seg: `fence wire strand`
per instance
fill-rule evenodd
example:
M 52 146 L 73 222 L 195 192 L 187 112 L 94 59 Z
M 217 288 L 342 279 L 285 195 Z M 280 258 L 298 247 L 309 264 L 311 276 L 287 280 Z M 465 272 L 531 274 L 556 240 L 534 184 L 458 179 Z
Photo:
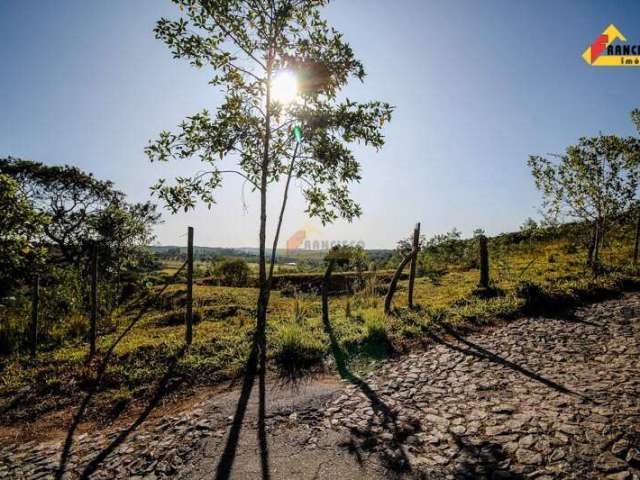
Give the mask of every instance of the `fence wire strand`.
M 158 291 L 144 302 L 136 316 L 123 331 L 107 351 L 105 360 L 105 363 L 117 345 L 131 330 L 146 313 L 149 309 L 154 304 L 155 300 L 159 299 L 169 286 L 172 285 L 178 276 L 187 265 L 188 261 L 187 259 L 180 267 L 169 279 L 165 281 L 165 284 L 160 291 Z M 126 309 L 123 314 L 127 313 Z

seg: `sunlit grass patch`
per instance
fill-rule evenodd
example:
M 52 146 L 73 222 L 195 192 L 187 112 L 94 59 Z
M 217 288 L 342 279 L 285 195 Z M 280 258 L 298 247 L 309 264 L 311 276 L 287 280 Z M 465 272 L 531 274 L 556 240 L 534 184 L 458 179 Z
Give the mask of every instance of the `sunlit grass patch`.
M 595 300 L 629 288 L 637 288 L 638 270 L 630 265 L 632 243 L 613 237 L 602 256 L 608 268 L 596 279 L 585 266 L 586 250 L 563 239 L 527 244 L 511 244 L 490 250 L 490 279 L 496 295 L 482 295 L 478 293 L 479 270 L 472 265 L 448 265 L 432 275 L 417 278 L 414 293 L 415 310 L 407 308 L 407 280 L 401 281 L 394 299 L 395 315 L 385 316 L 382 312 L 386 283 L 373 275 L 363 289 L 353 294 L 332 295 L 329 300 L 329 319 L 331 332 L 350 369 L 369 368 L 381 359 L 429 341 L 429 334 L 445 324 L 471 328 L 525 314 L 548 314 L 584 300 Z M 183 282 L 170 285 L 156 300 L 161 284 L 144 289 L 104 320 L 98 342 L 98 361 L 134 319 L 136 323 L 117 344 L 98 393 L 98 404 L 123 405 L 149 394 L 165 373 L 173 357 L 184 346 L 186 289 Z M 174 366 L 173 375 L 186 385 L 208 385 L 239 377 L 245 370 L 253 338 L 258 289 L 196 284 L 194 288 L 194 310 L 196 317 L 193 344 Z M 46 410 L 75 405 L 95 378 L 95 363 L 87 364 L 86 317 L 80 316 L 63 327 L 76 332 L 64 343 L 45 347 L 34 362 L 25 355 L 5 356 L 0 375 L 0 415 L 29 418 Z M 285 372 L 301 371 L 333 365 L 332 355 L 335 351 L 323 322 L 320 297 L 312 293 L 285 295 L 275 290 L 271 296 L 267 327 L 267 354 L 273 370 Z M 3 409 L 19 391 L 29 391 L 28 395 L 20 397 L 21 414 L 16 408 L 8 412 Z M 147 309 L 141 317 L 136 317 L 143 307 Z
M 287 323 L 277 327 L 271 339 L 272 351 L 272 358 L 286 371 L 297 371 L 306 369 L 320 363 L 326 351 L 326 344 L 322 335 L 298 323 Z

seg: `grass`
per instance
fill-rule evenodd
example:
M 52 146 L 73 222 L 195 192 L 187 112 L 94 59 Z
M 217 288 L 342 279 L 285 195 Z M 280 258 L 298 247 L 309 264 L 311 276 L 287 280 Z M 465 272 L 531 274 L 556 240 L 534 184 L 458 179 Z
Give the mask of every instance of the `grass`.
M 635 286 L 640 277 L 629 265 L 632 245 L 628 235 L 611 241 L 603 256 L 610 271 L 595 279 L 584 269 L 585 250 L 576 250 L 564 241 L 541 242 L 532 246 L 521 244 L 502 251 L 494 248 L 490 252 L 493 296 L 477 292 L 478 270 L 452 265 L 435 281 L 425 277 L 417 278 L 414 295 L 415 311 L 405 308 L 407 281 L 401 281 L 395 299 L 396 313 L 386 318 L 382 313 L 383 298 L 376 284 L 368 284 L 364 290 L 355 294 L 330 297 L 330 316 L 333 332 L 352 363 L 374 361 L 406 350 L 424 338 L 423 329 L 436 320 L 455 325 L 472 324 L 477 326 L 531 312 L 539 313 Z M 164 374 L 171 359 L 182 346 L 184 339 L 184 284 L 169 287 L 115 348 L 97 395 L 93 412 L 95 416 L 116 415 L 130 402 L 149 395 L 158 379 Z M 257 289 L 195 285 L 194 290 L 196 321 L 193 346 L 178 361 L 176 374 L 185 386 L 210 385 L 242 375 L 253 332 Z M 95 379 L 95 363 L 86 365 L 87 344 L 81 340 L 82 323 L 77 319 L 79 338 L 53 350 L 41 352 L 35 362 L 21 354 L 4 359 L 0 373 L 0 413 L 3 423 L 30 420 L 49 411 L 75 406 Z M 312 295 L 285 296 L 276 291 L 272 294 L 268 317 L 268 356 L 272 364 L 282 371 L 322 368 L 323 361 L 330 358 L 330 344 L 322 323 L 319 297 Z M 98 337 L 98 352 L 106 352 L 134 316 L 135 300 L 112 315 L 119 327 Z
M 295 374 L 300 371 L 303 371 L 318 364 L 322 359 L 325 354 L 325 340 L 322 336 L 314 335 L 313 332 L 304 325 L 297 323 L 290 323 L 278 326 L 275 333 L 272 338 L 272 356 L 275 361 L 283 371 L 289 374 Z

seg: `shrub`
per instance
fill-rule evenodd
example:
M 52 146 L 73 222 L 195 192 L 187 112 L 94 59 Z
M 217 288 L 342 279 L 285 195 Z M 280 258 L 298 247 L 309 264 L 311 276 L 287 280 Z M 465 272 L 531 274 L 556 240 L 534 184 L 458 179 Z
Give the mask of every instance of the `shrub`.
M 394 349 L 389 337 L 389 329 L 386 318 L 375 312 L 370 311 L 359 317 L 364 320 L 363 328 L 365 333 L 362 337 L 349 339 L 344 343 L 347 350 L 351 355 L 362 356 L 373 358 L 383 358 L 394 351 Z
M 71 316 L 67 322 L 67 334 L 70 338 L 77 339 L 83 337 L 88 331 L 89 323 L 88 319 L 86 315 L 76 314 Z
M 279 288 L 280 292 L 283 297 L 294 297 L 298 294 L 298 290 L 296 286 L 291 282 L 287 281 L 283 282 Z
M 351 309 L 351 305 L 349 300 L 348 298 L 345 304 L 345 318 L 350 319 L 352 316 Z
M 169 326 L 173 326 L 182 325 L 186 323 L 186 309 L 177 309 L 179 310 L 174 310 L 158 315 L 154 321 L 154 325 L 160 327 Z M 202 320 L 203 316 L 202 311 L 194 309 L 193 312 L 193 322 L 198 323 Z
M 515 289 L 516 295 L 518 297 L 524 299 L 527 304 L 534 304 L 538 300 L 544 297 L 544 293 L 541 286 L 533 282 L 527 281 L 523 281 L 518 284 Z
M 244 287 L 248 286 L 250 273 L 250 269 L 246 261 L 242 259 L 229 259 L 223 261 L 217 265 L 216 272 L 221 281 L 222 285 L 227 286 L 240 287 Z
M 320 339 L 306 328 L 298 324 L 286 324 L 278 329 L 273 342 L 274 360 L 286 371 L 291 372 L 306 369 L 320 362 L 324 355 L 325 349 Z
M 16 316 L 8 314 L 2 306 L 0 306 L 0 314 L 2 314 L 0 320 L 0 357 L 12 353 L 20 348 L 26 338 L 25 331 L 27 325 Z
M 294 299 L 293 310 L 293 321 L 298 324 L 303 324 L 307 316 L 307 312 L 302 297 L 297 295 Z
M 388 341 L 388 333 L 387 326 L 383 318 L 377 315 L 366 316 L 364 325 L 366 333 L 366 338 L 371 341 Z

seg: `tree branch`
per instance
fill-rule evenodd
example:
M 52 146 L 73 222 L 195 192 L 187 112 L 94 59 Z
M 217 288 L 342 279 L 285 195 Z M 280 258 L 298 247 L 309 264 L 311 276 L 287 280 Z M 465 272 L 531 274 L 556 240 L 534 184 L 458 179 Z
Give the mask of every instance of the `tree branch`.
M 261 190 L 261 188 L 245 174 L 239 171 L 235 170 L 216 170 L 214 171 L 207 171 L 201 172 L 194 177 L 194 180 L 197 180 L 207 175 L 212 175 L 216 173 L 220 174 L 229 173 L 237 174 L 253 185 L 257 190 Z
M 271 255 L 271 260 L 268 279 L 269 283 L 269 288 L 271 288 L 277 248 L 285 210 L 288 198 L 288 193 L 297 153 L 300 144 L 296 143 L 293 155 L 289 167 L 282 203 L 275 235 Z
M 208 5 L 208 2 L 204 2 L 203 5 L 206 11 L 212 19 L 218 28 L 229 38 L 233 41 L 235 45 L 239 48 L 250 58 L 254 61 L 266 71 L 267 67 L 264 63 L 254 56 L 253 53 L 244 46 L 224 25 L 215 15 Z

